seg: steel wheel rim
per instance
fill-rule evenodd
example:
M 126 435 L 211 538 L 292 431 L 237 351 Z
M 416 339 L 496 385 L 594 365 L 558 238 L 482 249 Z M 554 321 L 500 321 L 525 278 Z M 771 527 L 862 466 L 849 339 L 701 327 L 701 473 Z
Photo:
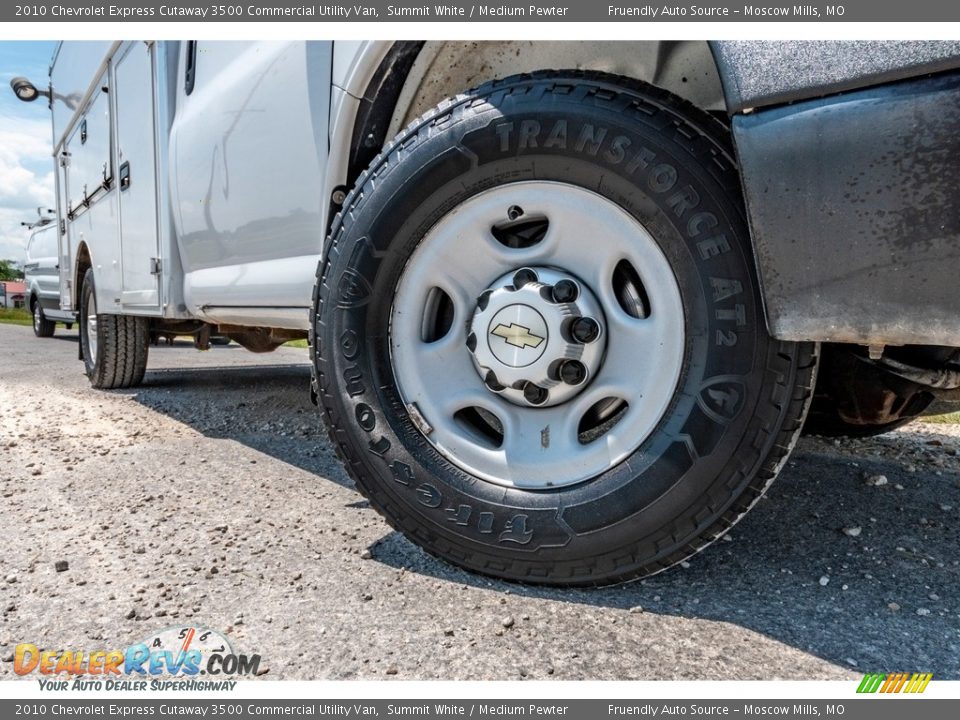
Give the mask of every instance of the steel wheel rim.
M 95 295 L 91 292 L 88 299 L 87 313 L 85 327 L 85 334 L 90 356 L 92 362 L 96 362 L 97 357 L 98 343 L 97 337 L 98 333 L 98 328 L 97 309 Z
M 38 301 L 34 306 L 33 317 L 33 325 L 35 332 L 39 333 L 41 326 L 41 311 L 40 306 Z
M 409 259 L 396 288 L 391 314 L 390 347 L 398 390 L 413 420 L 436 450 L 461 469 L 495 484 L 532 490 L 563 487 L 591 479 L 622 462 L 652 434 L 669 405 L 681 373 L 685 343 L 683 306 L 676 278 L 665 255 L 650 233 L 622 208 L 597 193 L 569 184 L 537 181 L 508 184 L 479 193 L 448 213 L 430 230 Z M 478 297 L 522 268 L 541 268 L 553 278 L 571 276 L 598 299 L 602 312 L 604 343 L 601 361 L 584 387 L 558 405 L 525 408 L 522 401 L 491 390 L 475 352 L 466 344 L 479 314 Z M 508 247 L 495 237 L 494 228 L 501 228 L 518 209 L 528 218 L 546 220 L 542 239 L 528 246 Z M 639 318 L 615 281 L 624 262 L 634 271 L 649 311 Z M 448 298 L 449 329 L 438 338 L 423 335 L 437 291 Z M 616 415 L 583 432 L 585 421 L 603 416 L 604 409 L 619 408 Z M 536 310 L 552 313 L 549 303 Z

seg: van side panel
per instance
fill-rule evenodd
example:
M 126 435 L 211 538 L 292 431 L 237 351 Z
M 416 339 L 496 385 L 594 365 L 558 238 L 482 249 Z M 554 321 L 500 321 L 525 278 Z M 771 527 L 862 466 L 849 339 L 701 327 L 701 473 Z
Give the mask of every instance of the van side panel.
M 298 310 L 308 308 L 321 247 L 327 205 L 322 186 L 327 161 L 332 42 L 284 42 L 233 43 L 199 41 L 196 46 L 195 77 L 191 93 L 187 94 L 183 80 L 187 47 L 182 47 L 176 113 L 171 133 L 170 158 L 174 218 L 185 275 L 185 298 L 189 311 L 211 321 L 238 315 L 235 310 L 219 314 L 217 308 L 257 307 L 298 308 L 294 325 L 306 329 L 306 314 Z
M 80 248 L 86 245 L 92 258 L 96 276 L 97 306 L 101 313 L 118 313 L 121 308 L 121 268 L 120 263 L 119 210 L 116 193 L 112 189 L 114 171 L 113 164 L 110 98 L 110 77 L 108 69 L 95 80 L 97 89 L 91 96 L 88 104 L 80 108 L 62 146 L 59 159 L 66 203 L 66 225 L 72 272 Z M 80 287 L 75 287 L 72 293 L 75 303 L 79 302 Z
M 770 332 L 779 339 L 876 344 L 923 344 L 960 346 L 960 296 L 956 291 L 956 271 L 960 263 L 960 110 L 960 72 L 867 89 L 734 117 L 733 125 Z
M 35 295 L 44 311 L 59 311 L 59 277 L 58 266 L 57 229 L 56 222 L 33 232 L 28 243 L 24 268 L 24 274 L 27 286 L 27 302 L 29 303 L 31 295 Z
M 99 77 L 99 69 L 111 50 L 113 43 L 104 41 L 64 41 L 58 47 L 51 68 L 51 85 L 54 92 L 54 101 L 52 105 L 52 115 L 54 143 L 59 143 L 92 83 Z
M 135 41 L 114 59 L 114 101 L 116 106 L 115 138 L 117 155 L 116 190 L 119 196 L 122 282 L 121 300 L 125 308 L 157 311 L 160 305 L 159 284 L 159 262 L 161 257 L 158 230 L 157 164 L 155 135 L 156 109 L 154 101 L 156 89 L 153 46 Z

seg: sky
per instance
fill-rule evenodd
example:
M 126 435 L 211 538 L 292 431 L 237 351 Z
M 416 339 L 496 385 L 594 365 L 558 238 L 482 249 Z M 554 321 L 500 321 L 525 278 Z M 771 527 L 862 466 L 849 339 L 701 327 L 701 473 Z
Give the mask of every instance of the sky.
M 51 118 L 46 99 L 42 97 L 31 103 L 20 102 L 8 85 L 14 76 L 26 76 L 39 88 L 46 89 L 48 82 L 48 70 L 55 46 L 54 41 L 32 42 L 0 41 L 0 259 L 9 259 L 23 263 L 28 232 L 19 222 L 35 220 L 37 206 L 55 208 L 53 164 L 51 153 Z

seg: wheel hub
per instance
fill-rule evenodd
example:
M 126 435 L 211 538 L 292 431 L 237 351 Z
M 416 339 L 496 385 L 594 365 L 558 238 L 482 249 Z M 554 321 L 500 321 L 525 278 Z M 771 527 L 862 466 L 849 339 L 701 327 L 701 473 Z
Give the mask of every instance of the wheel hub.
M 605 323 L 600 304 L 583 282 L 564 272 L 547 267 L 524 267 L 500 277 L 478 297 L 467 340 L 477 370 L 489 390 L 518 405 L 526 407 L 547 407 L 567 401 L 583 390 L 599 370 L 606 340 Z

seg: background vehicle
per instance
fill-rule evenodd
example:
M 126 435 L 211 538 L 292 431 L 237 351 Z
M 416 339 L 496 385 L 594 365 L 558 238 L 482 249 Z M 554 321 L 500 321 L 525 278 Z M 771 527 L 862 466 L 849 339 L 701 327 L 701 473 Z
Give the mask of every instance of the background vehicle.
M 26 286 L 27 306 L 33 317 L 33 331 L 39 337 L 51 337 L 54 333 L 57 321 L 64 322 L 70 330 L 75 319 L 75 314 L 71 311 L 61 309 L 60 296 L 60 279 L 57 234 L 55 225 L 50 218 L 41 217 L 41 222 L 30 226 L 34 228 L 27 245 L 24 267 L 24 281 Z
M 315 369 L 314 390 L 335 446 L 362 491 L 392 524 L 429 551 L 476 571 L 534 582 L 590 584 L 626 580 L 669 567 L 723 535 L 762 494 L 788 456 L 813 398 L 819 351 L 825 352 L 812 431 L 866 433 L 888 429 L 918 413 L 933 397 L 954 398 L 960 387 L 958 303 L 952 287 L 960 220 L 955 208 L 958 138 L 947 118 L 960 106 L 960 43 L 696 42 L 578 43 L 374 42 L 216 43 L 61 43 L 51 69 L 63 307 L 80 312 L 82 357 L 94 387 L 129 387 L 144 377 L 149 333 L 222 334 L 257 352 L 309 334 Z M 17 78 L 13 88 L 27 100 L 39 91 Z

